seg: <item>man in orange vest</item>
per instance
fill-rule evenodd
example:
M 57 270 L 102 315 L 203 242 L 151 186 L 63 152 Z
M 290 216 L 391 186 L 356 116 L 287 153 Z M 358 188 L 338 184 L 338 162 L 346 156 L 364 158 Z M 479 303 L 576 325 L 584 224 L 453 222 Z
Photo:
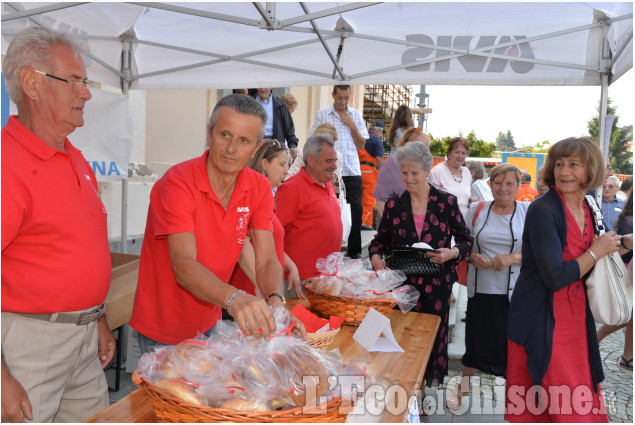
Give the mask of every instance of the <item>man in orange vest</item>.
M 362 150 L 358 150 L 361 171 L 363 192 L 362 199 L 363 212 L 362 215 L 362 230 L 373 230 L 373 211 L 376 201 L 373 195 L 377 179 L 379 169 L 384 161 L 384 153 L 382 137 L 384 130 L 384 123 L 380 120 L 374 120 L 369 129 L 369 139 L 366 140 L 365 148 Z
M 530 185 L 532 179 L 531 175 L 527 174 L 523 174 L 521 177 L 521 184 L 518 190 L 517 195 L 515 199 L 518 201 L 532 202 L 536 197 L 540 195 L 538 191 L 532 187 Z

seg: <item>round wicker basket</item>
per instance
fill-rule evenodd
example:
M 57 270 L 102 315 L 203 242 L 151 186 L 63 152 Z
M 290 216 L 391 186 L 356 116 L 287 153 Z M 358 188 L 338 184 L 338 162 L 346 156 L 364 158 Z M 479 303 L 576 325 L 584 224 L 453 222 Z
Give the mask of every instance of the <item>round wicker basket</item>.
M 325 332 L 307 333 L 308 337 L 308 341 L 311 346 L 317 349 L 327 350 L 330 345 L 333 341 L 334 336 L 339 332 L 340 328 L 338 328 L 333 330 Z
M 396 304 L 396 301 L 392 299 L 361 299 L 349 297 L 321 294 L 315 292 L 308 288 L 306 284 L 303 287 L 305 292 L 313 310 L 320 315 L 327 318 L 331 316 L 345 317 L 344 323 L 349 325 L 358 326 L 363 320 L 371 307 L 388 318 L 391 311 Z
M 158 422 L 183 423 L 205 423 L 228 422 L 254 423 L 305 422 L 317 422 L 324 423 L 345 422 L 347 414 L 351 412 L 354 407 L 349 403 L 344 405 L 341 398 L 332 399 L 326 404 L 326 408 L 322 405 L 316 405 L 301 407 L 296 407 L 284 410 L 265 412 L 244 412 L 221 408 L 215 408 L 189 403 L 167 394 L 135 373 L 133 377 L 133 382 L 142 388 L 150 399 L 154 414 Z

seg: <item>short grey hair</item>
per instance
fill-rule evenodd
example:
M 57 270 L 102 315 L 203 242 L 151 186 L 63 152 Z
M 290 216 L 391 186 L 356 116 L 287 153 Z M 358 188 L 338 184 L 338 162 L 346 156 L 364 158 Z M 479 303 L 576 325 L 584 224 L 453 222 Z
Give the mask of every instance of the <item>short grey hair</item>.
M 323 134 L 314 134 L 306 140 L 303 149 L 303 159 L 305 164 L 307 164 L 307 159 L 310 154 L 313 158 L 317 159 L 322 149 L 324 144 L 326 144 L 334 149 L 334 143 L 331 138 L 327 135 Z
M 424 172 L 430 171 L 433 161 L 433 157 L 428 147 L 423 142 L 411 142 L 399 148 L 396 153 L 394 161 L 400 168 L 407 163 L 419 163 Z
M 613 180 L 615 184 L 616 184 L 619 189 L 621 186 L 619 178 L 614 175 L 610 175 L 612 176 L 608 176 L 606 180 Z
M 371 131 L 374 131 L 379 132 L 379 131 L 383 132 L 384 129 L 381 127 L 376 126 L 372 126 L 368 129 Z
M 20 69 L 26 67 L 50 73 L 55 73 L 52 55 L 52 48 L 56 45 L 69 47 L 78 57 L 86 51 L 80 42 L 68 34 L 39 27 L 30 27 L 24 29 L 15 35 L 9 45 L 2 65 L 7 91 L 12 101 L 17 104 L 21 102 L 23 97 L 23 92 L 19 78 Z
M 258 137 L 258 141 L 262 140 L 264 136 L 267 119 L 267 113 L 262 105 L 252 97 L 239 94 L 231 94 L 224 97 L 217 102 L 210 117 L 209 124 L 210 131 L 213 130 L 215 124 L 218 111 L 223 107 L 229 107 L 241 114 L 255 116 L 261 119 L 261 128 Z
M 485 175 L 485 168 L 483 163 L 479 161 L 471 161 L 467 162 L 467 167 L 470 172 L 474 174 L 474 179 L 479 180 L 483 179 Z

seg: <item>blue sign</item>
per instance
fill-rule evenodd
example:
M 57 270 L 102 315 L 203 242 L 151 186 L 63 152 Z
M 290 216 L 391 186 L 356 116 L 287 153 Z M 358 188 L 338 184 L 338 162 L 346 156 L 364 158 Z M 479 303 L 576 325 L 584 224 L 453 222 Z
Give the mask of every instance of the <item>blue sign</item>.
M 10 113 L 10 100 L 7 90 L 6 92 L 5 81 L 3 74 L 2 73 L 1 84 L 1 89 L 0 93 L 1 103 L 1 126 L 2 128 L 7 124 Z

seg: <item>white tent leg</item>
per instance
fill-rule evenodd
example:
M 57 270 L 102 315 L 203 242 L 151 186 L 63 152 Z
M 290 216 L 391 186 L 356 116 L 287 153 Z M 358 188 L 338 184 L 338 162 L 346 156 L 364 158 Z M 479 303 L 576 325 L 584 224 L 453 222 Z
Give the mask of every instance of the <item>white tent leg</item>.
M 606 141 L 606 119 L 608 103 L 608 91 L 610 71 L 605 67 L 610 61 L 611 53 L 607 37 L 608 27 L 604 25 L 603 30 L 604 34 L 603 43 L 600 60 L 601 68 L 605 70 L 601 74 L 601 88 L 600 109 L 598 135 L 598 143 L 601 152 L 604 152 L 604 146 L 610 142 L 610 138 Z M 602 186 L 596 189 L 596 201 L 601 208 L 602 203 Z M 604 159 L 605 168 L 609 157 Z
M 128 180 L 124 179 L 122 182 L 122 196 L 121 219 L 121 253 L 125 253 L 127 240 L 127 225 L 128 189 Z

